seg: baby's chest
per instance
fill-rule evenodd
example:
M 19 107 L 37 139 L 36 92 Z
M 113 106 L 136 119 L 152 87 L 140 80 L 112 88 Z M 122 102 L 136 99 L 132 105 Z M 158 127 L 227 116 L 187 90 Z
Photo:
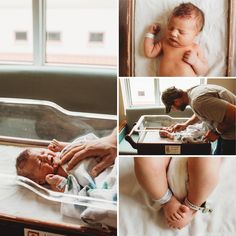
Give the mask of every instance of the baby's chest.
M 192 48 L 188 47 L 181 48 L 177 48 L 165 45 L 164 47 L 163 45 L 163 58 L 164 56 L 167 60 L 171 60 L 178 61 L 182 60 L 185 53 L 190 50 L 194 50 Z

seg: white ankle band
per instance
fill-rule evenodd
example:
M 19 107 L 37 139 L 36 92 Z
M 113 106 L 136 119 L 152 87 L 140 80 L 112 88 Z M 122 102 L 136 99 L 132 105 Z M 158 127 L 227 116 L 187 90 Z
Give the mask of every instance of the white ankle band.
M 190 209 L 198 211 L 202 211 L 202 213 L 211 213 L 213 210 L 211 208 L 207 208 L 206 203 L 205 201 L 201 206 L 199 206 L 195 205 L 190 202 L 189 201 L 186 197 L 184 201 L 184 202 L 186 206 L 188 206 Z
M 162 205 L 168 202 L 168 200 L 169 202 L 173 194 L 172 193 L 170 189 L 167 189 L 167 191 L 164 195 L 164 196 L 159 199 L 155 200 L 154 201 L 160 204 L 161 205 Z

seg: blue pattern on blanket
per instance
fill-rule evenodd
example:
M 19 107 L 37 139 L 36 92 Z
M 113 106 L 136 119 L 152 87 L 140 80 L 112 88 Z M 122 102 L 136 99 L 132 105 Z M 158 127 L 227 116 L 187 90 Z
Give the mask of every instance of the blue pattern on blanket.
M 68 176 L 66 188 L 64 193 L 90 197 L 97 199 L 102 199 L 112 201 L 117 201 L 117 195 L 116 172 L 116 163 L 112 166 L 108 168 L 104 171 L 97 177 L 93 179 L 90 173 L 91 169 L 96 163 L 93 158 L 88 158 L 80 162 L 80 165 L 77 165 L 75 170 Z M 85 222 L 95 226 L 104 227 L 112 226 L 110 227 L 116 227 L 116 212 L 107 210 L 102 208 L 80 206 L 78 205 L 66 204 L 62 203 L 61 210 L 62 214 L 72 217 L 80 218 Z M 107 203 L 91 202 L 93 204 L 102 207 Z

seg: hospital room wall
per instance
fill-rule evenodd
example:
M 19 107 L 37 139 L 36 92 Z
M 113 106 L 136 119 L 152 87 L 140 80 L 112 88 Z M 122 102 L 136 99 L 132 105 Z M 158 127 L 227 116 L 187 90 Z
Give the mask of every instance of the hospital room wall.
M 58 68 L 43 70 L 45 69 L 12 69 L 0 70 L 0 97 L 22 98 L 33 99 L 40 99 L 54 102 L 65 109 L 72 111 L 107 114 L 116 115 L 117 111 L 117 90 L 116 69 L 95 69 L 91 68 L 74 70 L 66 69 L 62 69 Z
M 207 82 L 209 84 L 213 84 L 217 85 L 222 86 L 229 90 L 235 94 L 236 94 L 236 79 L 234 78 L 235 79 L 223 78 L 219 78 L 215 79 L 211 78 L 212 79 L 208 79 Z

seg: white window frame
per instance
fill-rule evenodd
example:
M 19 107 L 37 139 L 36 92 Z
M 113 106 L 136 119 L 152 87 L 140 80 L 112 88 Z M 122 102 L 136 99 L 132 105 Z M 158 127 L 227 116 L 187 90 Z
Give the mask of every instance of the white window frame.
M 160 95 L 161 91 L 160 90 L 159 80 L 158 78 L 154 78 L 154 90 L 155 100 L 155 104 L 139 105 L 133 105 L 132 103 L 131 88 L 130 83 L 130 79 L 136 79 L 134 78 L 122 78 L 120 79 L 122 92 L 124 104 L 125 111 L 127 109 L 133 108 L 132 109 L 138 108 L 136 109 L 145 108 L 150 108 L 165 107 L 161 104 Z M 205 84 L 207 83 L 207 79 L 205 78 L 200 78 L 200 84 Z M 143 78 L 144 80 L 149 78 Z
M 47 64 L 46 62 L 45 64 L 46 52 L 46 25 L 46 0 L 32 0 L 33 20 L 33 65 L 38 66 L 42 66 Z

